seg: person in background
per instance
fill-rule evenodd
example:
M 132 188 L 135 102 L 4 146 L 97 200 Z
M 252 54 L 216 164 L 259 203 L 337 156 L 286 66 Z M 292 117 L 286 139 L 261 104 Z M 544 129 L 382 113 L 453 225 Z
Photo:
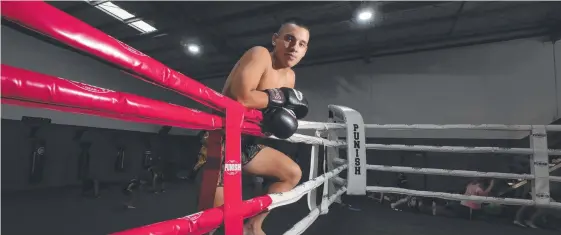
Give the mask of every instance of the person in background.
M 397 207 L 405 203 L 410 202 L 410 201 L 412 198 L 412 196 L 406 195 L 400 195 L 401 198 L 395 202 L 390 204 L 390 207 L 395 210 L 398 210 Z M 397 179 L 397 187 L 401 188 L 408 189 L 409 187 L 407 178 L 404 173 L 399 173 Z
M 490 192 L 493 188 L 495 183 L 495 179 L 491 179 L 488 186 L 485 189 L 486 179 L 477 178 L 468 183 L 464 195 L 469 196 L 488 196 Z M 456 211 L 460 217 L 470 219 L 475 218 L 480 215 L 481 209 L 481 203 L 475 201 L 463 200 L 460 204 L 459 211 Z
M 125 202 L 124 204 L 127 209 L 133 209 L 137 208 L 134 205 L 135 193 L 139 190 L 142 183 L 140 180 L 135 178 L 135 179 L 130 180 L 127 184 L 123 189 L 123 193 L 126 198 Z
M 463 200 L 459 203 L 453 202 L 449 202 L 444 206 L 440 206 L 433 202 L 432 209 L 432 214 L 442 216 L 452 216 L 467 219 L 472 219 L 478 217 L 482 213 L 482 209 L 481 202 L 471 201 L 467 200 Z M 469 196 L 488 196 L 495 184 L 495 180 L 491 179 L 488 186 L 486 188 L 486 180 L 481 178 L 475 178 L 470 181 L 467 185 L 465 190 L 464 195 Z
M 155 193 L 161 193 L 165 192 L 163 168 L 161 162 L 156 165 L 150 166 L 148 170 L 150 172 L 152 181 L 152 191 Z
M 513 223 L 516 225 L 523 227 L 538 228 L 540 228 L 535 224 L 537 223 L 539 219 L 543 219 L 548 213 L 550 211 L 546 208 L 529 206 L 521 206 L 517 212 L 516 217 Z M 525 216 L 524 217 L 526 211 L 531 208 L 535 208 L 535 209 L 531 215 L 530 215 L 528 220 L 524 220 Z M 555 202 L 551 197 L 550 201 Z

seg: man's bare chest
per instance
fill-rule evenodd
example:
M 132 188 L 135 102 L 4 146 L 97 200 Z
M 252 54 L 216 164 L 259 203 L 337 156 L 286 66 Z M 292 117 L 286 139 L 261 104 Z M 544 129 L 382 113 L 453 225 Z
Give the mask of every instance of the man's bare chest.
M 275 88 L 285 87 L 289 87 L 290 83 L 290 80 L 287 75 L 283 74 L 266 74 L 262 76 L 258 88 L 260 90 Z

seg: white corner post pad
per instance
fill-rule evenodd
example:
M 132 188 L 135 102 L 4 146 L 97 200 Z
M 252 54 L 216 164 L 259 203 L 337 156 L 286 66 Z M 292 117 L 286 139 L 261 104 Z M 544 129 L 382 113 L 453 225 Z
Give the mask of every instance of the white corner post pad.
M 337 122 L 341 122 L 346 125 L 347 157 L 348 161 L 347 178 L 347 195 L 366 195 L 366 168 L 365 125 L 363 119 L 359 112 L 347 107 L 335 105 L 328 105 L 330 118 Z
M 530 144 L 533 151 L 533 153 L 530 157 L 530 162 L 531 172 L 535 179 L 531 181 L 532 185 L 532 197 L 537 206 L 549 205 L 550 201 L 549 171 L 548 158 L 548 152 L 547 135 L 545 126 L 541 125 L 537 125 L 532 127 L 532 131 L 530 140 Z

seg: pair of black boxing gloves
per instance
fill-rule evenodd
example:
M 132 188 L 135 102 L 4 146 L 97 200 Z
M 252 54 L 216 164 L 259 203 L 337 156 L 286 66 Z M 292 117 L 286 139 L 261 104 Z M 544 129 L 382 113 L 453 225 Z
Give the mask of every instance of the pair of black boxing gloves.
M 283 88 L 266 89 L 264 92 L 268 94 L 269 101 L 268 102 L 268 106 L 262 110 L 263 115 L 262 126 L 262 132 L 267 135 L 273 135 L 280 139 L 286 139 L 292 136 L 298 130 L 298 119 L 304 118 L 308 112 L 308 103 L 301 92 L 292 88 L 282 87 Z

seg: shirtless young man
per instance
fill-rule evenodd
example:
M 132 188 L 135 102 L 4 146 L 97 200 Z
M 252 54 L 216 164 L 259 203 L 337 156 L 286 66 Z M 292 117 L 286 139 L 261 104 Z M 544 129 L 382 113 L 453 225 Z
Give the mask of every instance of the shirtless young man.
M 248 50 L 237 63 L 226 80 L 222 93 L 227 96 L 239 102 L 248 108 L 263 110 L 264 124 L 270 110 L 291 109 L 292 114 L 299 119 L 304 117 L 308 113 L 307 103 L 300 92 L 293 89 L 295 84 L 295 74 L 292 69 L 306 54 L 309 38 L 309 30 L 303 25 L 293 22 L 283 23 L 277 33 L 273 34 L 272 41 L 274 48 L 271 53 L 264 47 L 257 46 Z M 242 159 L 243 171 L 253 175 L 270 177 L 274 177 L 278 180 L 269 186 L 268 193 L 286 192 L 292 189 L 299 183 L 302 173 L 300 167 L 292 159 L 276 149 L 257 144 L 255 137 L 242 136 Z M 266 212 L 249 219 L 244 226 L 244 234 L 253 235 L 265 235 L 261 225 L 268 213 Z M 224 200 L 222 178 L 222 168 L 213 206 L 221 206 Z M 274 123 L 267 123 L 272 124 L 278 128 L 283 126 L 282 122 L 278 124 Z M 283 117 L 279 119 L 287 119 Z

